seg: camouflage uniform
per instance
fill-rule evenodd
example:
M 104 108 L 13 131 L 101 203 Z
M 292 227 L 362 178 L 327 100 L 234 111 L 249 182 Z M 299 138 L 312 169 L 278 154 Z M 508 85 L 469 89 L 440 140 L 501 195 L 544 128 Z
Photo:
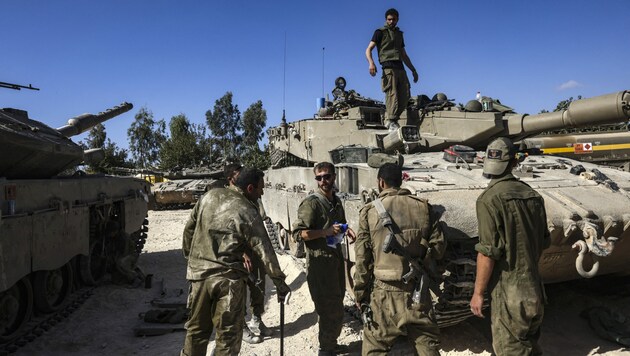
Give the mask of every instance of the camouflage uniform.
M 480 242 L 474 247 L 478 252 L 493 259 L 495 263 L 488 286 L 491 296 L 491 322 L 494 352 L 498 355 L 536 355 L 543 354 L 538 342 L 544 311 L 544 289 L 538 269 L 538 262 L 542 252 L 550 243 L 545 207 L 542 197 L 527 184 L 520 181 L 510 173 L 502 177 L 491 180 L 487 188 L 479 197 L 476 204 Z
M 324 237 L 312 240 L 305 241 L 307 266 L 307 281 L 312 300 L 319 318 L 319 342 L 321 350 L 333 350 L 337 344 L 337 339 L 341 331 L 344 312 L 343 303 L 345 292 L 345 285 L 344 262 L 340 245 L 335 249 L 328 246 Z M 322 193 L 318 192 L 306 197 L 300 204 L 298 211 L 298 218 L 293 227 L 295 240 L 301 240 L 301 230 L 311 230 L 325 229 L 336 223 L 346 223 L 345 214 L 341 200 L 336 195 L 331 203 Z
M 188 261 L 187 278 L 191 283 L 189 298 L 190 317 L 186 324 L 187 332 L 182 355 L 205 355 L 211 333 L 216 327 L 216 355 L 236 355 L 240 352 L 244 322 L 245 284 L 248 274 L 243 264 L 243 254 L 246 248 L 251 248 L 262 260 L 266 270 L 278 289 L 289 290 L 284 281 L 285 277 L 279 266 L 277 258 L 269 241 L 262 219 L 255 204 L 251 202 L 241 193 L 231 189 L 218 188 L 208 191 L 195 206 L 185 227 L 183 237 L 183 252 Z
M 401 277 L 409 271 L 408 263 L 405 258 L 393 253 L 383 253 L 382 245 L 390 231 L 381 223 L 376 207 L 371 203 L 363 207 L 360 212 L 359 228 L 355 249 L 356 262 L 354 280 L 354 293 L 358 303 L 370 303 L 374 323 L 371 328 L 364 327 L 362 355 L 386 355 L 398 336 L 407 336 L 419 355 L 439 355 L 439 331 L 432 307 L 430 293 L 426 293 L 419 304 L 412 303 L 413 283 L 403 284 Z M 410 190 L 397 188 L 386 188 L 379 195 L 386 210 L 392 218 L 394 231 L 401 246 L 414 258 L 421 256 L 427 248 L 431 248 L 431 257 L 438 259 L 442 257 L 445 247 L 445 240 L 438 219 L 433 215 L 431 206 L 424 200 L 411 195 Z

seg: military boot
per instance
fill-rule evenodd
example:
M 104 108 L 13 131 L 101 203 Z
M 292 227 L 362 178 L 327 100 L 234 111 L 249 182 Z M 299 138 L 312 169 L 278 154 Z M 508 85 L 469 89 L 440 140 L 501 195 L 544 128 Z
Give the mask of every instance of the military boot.
M 252 344 L 257 344 L 262 342 L 262 338 L 259 336 L 254 335 L 250 329 L 246 326 L 245 326 L 243 330 L 243 336 L 242 340 L 247 343 Z
M 253 315 L 251 319 L 247 324 L 248 327 L 253 334 L 257 336 L 265 337 L 270 336 L 272 335 L 272 331 L 265 325 L 260 316 Z

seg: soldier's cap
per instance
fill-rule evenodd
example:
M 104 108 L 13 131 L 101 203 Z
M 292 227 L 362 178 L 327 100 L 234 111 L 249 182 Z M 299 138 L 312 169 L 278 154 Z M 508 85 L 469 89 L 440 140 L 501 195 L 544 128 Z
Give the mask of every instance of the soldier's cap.
M 496 139 L 489 144 L 486 151 L 486 155 L 484 160 L 483 171 L 484 174 L 493 175 L 501 175 L 506 169 L 511 160 L 514 159 L 516 153 L 516 149 L 512 142 L 507 138 L 502 137 Z

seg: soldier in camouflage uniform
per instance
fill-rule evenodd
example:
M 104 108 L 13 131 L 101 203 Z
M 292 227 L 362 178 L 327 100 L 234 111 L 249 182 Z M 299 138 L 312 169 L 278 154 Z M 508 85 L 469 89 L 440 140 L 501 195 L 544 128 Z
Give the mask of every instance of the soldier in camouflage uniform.
M 478 251 L 477 260 L 477 271 L 473 296 L 470 303 L 473 314 L 483 318 L 482 308 L 486 289 L 491 294 L 491 324 L 493 340 L 493 348 L 496 355 L 541 355 L 542 351 L 538 343 L 544 311 L 544 289 L 538 269 L 538 262 L 542 252 L 550 243 L 545 207 L 543 198 L 529 186 L 512 175 L 512 169 L 518 162 L 517 153 L 511 141 L 506 138 L 500 138 L 495 140 L 488 146 L 483 170 L 484 174 L 492 178 L 486 189 L 479 197 L 476 205 L 479 228 L 479 243 L 474 247 Z
M 300 204 L 298 212 L 298 218 L 293 227 L 294 238 L 299 241 L 304 241 L 306 249 L 307 269 L 307 281 L 312 300 L 319 318 L 319 355 L 333 355 L 348 352 L 347 346 L 337 344 L 337 339 L 341 331 L 344 312 L 343 301 L 345 290 L 344 262 L 340 244 L 333 248 L 327 245 L 326 237 L 336 235 L 341 232 L 340 223 L 346 223 L 345 214 L 341 200 L 334 193 L 335 170 L 333 165 L 327 161 L 315 165 L 314 171 L 318 186 L 317 192 L 306 197 Z M 349 230 L 348 237 L 354 242 L 354 233 Z
M 191 283 L 189 298 L 190 317 L 186 325 L 187 331 L 182 354 L 190 356 L 205 355 L 209 339 L 214 327 L 216 331 L 215 355 L 237 355 L 240 350 L 244 324 L 246 281 L 249 273 L 244 265 L 243 254 L 246 248 L 250 248 L 261 259 L 268 274 L 276 286 L 279 299 L 283 300 L 289 289 L 284 280 L 285 276 L 280 269 L 277 258 L 269 241 L 266 237 L 267 233 L 255 202 L 263 193 L 263 172 L 253 169 L 243 169 L 234 183 L 241 191 L 223 188 L 213 189 L 207 192 L 193 210 L 184 230 L 183 239 L 183 252 L 188 261 L 187 278 Z
M 246 282 L 250 297 L 251 319 L 246 325 L 244 329 L 243 341 L 253 344 L 262 342 L 262 337 L 272 335 L 272 331 L 266 326 L 262 320 L 262 315 L 264 312 L 266 279 L 266 274 L 262 262 L 250 249 L 246 249 L 246 251 L 243 255 L 244 261 L 247 268 L 253 278 L 248 278 Z M 235 188 L 235 182 L 243 166 L 237 163 L 232 163 L 224 166 L 224 175 L 228 188 L 239 190 L 239 188 Z M 261 199 L 258 199 L 256 203 L 259 209 L 260 214 L 264 221 L 266 216 L 263 208 Z M 246 304 L 246 309 L 245 314 L 247 314 L 248 309 Z M 269 239 L 266 234 L 264 238 Z
M 389 121 L 388 125 L 390 129 L 395 129 L 399 127 L 398 122 L 400 116 L 407 108 L 410 97 L 410 84 L 404 66 L 405 64 L 412 72 L 414 83 L 418 82 L 418 74 L 406 52 L 403 37 L 403 32 L 396 26 L 399 19 L 399 14 L 397 10 L 392 8 L 386 11 L 385 16 L 386 21 L 384 26 L 375 31 L 365 53 L 369 66 L 369 71 L 370 75 L 375 76 L 377 71 L 372 55 L 372 51 L 376 46 L 378 53 L 379 62 L 382 67 L 382 90 L 386 96 L 386 109 Z
M 414 303 L 411 298 L 416 283 L 405 284 L 401 277 L 409 271 L 408 261 L 400 254 L 383 252 L 383 244 L 390 231 L 383 223 L 373 202 L 369 203 L 360 210 L 359 227 L 355 249 L 356 262 L 354 280 L 354 294 L 362 312 L 371 313 L 372 325 L 364 325 L 362 355 L 386 355 L 393 345 L 396 338 L 400 336 L 407 336 L 408 341 L 413 344 L 418 355 L 439 355 L 439 329 L 433 311 L 431 296 L 428 290 L 420 299 L 420 303 Z M 392 229 L 398 242 L 408 253 L 409 257 L 417 259 L 420 265 L 424 264 L 421 259 L 429 254 L 432 258 L 438 259 L 442 257 L 445 247 L 445 240 L 438 220 L 427 201 L 412 195 L 410 191 L 400 187 L 402 183 L 402 172 L 399 165 L 387 162 L 378 171 L 379 198 L 393 221 Z

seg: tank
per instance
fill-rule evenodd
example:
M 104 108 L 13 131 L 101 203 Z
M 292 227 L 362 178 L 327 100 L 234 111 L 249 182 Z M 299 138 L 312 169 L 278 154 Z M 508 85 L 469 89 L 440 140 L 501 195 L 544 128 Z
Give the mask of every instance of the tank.
M 487 98 L 457 106 L 442 93 L 430 98 L 424 95 L 414 97 L 409 108 L 399 121 L 401 128 L 389 132 L 384 125 L 384 107 L 380 102 L 364 98 L 337 85 L 333 92 L 334 100 L 328 103 L 312 118 L 283 123 L 267 130 L 273 166 L 265 175 L 266 187 L 262 200 L 268 217 L 270 236 L 283 248 L 298 256 L 303 255 L 303 248 L 291 238 L 291 227 L 296 218 L 299 203 L 317 188 L 312 169 L 315 162 L 330 161 L 335 164 L 337 174 L 336 187 L 343 202 L 349 226 L 357 230 L 360 207 L 378 196 L 377 170 L 367 164 L 368 158 L 376 153 L 391 155 L 391 159 L 403 163 L 404 180 L 403 187 L 428 200 L 439 213 L 442 226 L 448 242 L 447 254 L 439 263 L 441 276 L 440 294 L 433 296 L 438 323 L 442 327 L 457 324 L 470 316 L 469 303 L 473 291 L 476 262 L 474 247 L 478 240 L 475 202 L 490 181 L 481 175 L 486 145 L 496 137 L 503 136 L 519 141 L 548 130 L 627 121 L 630 116 L 630 92 L 625 91 L 573 102 L 565 111 L 535 115 L 519 114 L 497 100 Z M 540 154 L 535 150 L 525 150 L 526 158 L 513 173 L 537 190 L 545 199 L 552 244 L 543 254 L 539 266 L 545 282 L 551 283 L 611 273 L 630 271 L 630 241 L 630 173 L 575 160 Z M 348 287 L 352 286 L 354 247 L 344 242 Z
M 186 169 L 170 172 L 164 174 L 165 181 L 156 183 L 152 187 L 152 194 L 155 201 L 154 209 L 158 210 L 167 209 L 187 208 L 196 203 L 203 194 L 213 187 L 218 186 L 224 186 L 226 182 L 222 181 L 223 171 L 209 168 L 195 168 L 193 169 Z
M 89 129 L 93 126 L 130 110 L 133 106 L 127 102 L 98 114 L 84 114 L 70 119 L 68 125 L 55 129 L 41 122 L 29 118 L 26 111 L 8 108 L 0 109 L 0 139 L 2 150 L 0 157 L 0 311 L 0 353 L 9 342 L 25 333 L 26 326 L 32 317 L 64 310 L 73 298 L 72 292 L 79 286 L 96 285 L 107 275 L 118 281 L 129 282 L 142 277 L 135 265 L 147 235 L 147 206 L 150 184 L 144 180 L 103 175 L 88 175 L 80 171 L 64 175 L 64 173 L 89 160 L 98 158 L 98 150 L 85 151 L 69 138 Z
M 583 161 L 615 167 L 630 172 L 630 129 L 627 121 L 622 123 L 572 129 L 568 130 L 564 129 L 545 133 L 522 140 L 525 147 L 539 149 L 546 154 L 557 155 Z

